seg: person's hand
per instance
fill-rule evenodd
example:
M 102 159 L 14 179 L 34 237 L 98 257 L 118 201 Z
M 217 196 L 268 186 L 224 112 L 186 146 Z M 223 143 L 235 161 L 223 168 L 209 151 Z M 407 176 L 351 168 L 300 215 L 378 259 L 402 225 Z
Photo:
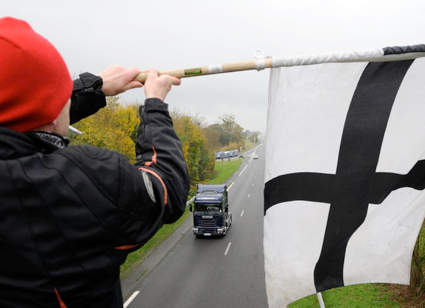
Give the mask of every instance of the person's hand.
M 155 69 L 150 69 L 148 76 L 144 84 L 145 88 L 144 89 L 146 98 L 158 98 L 164 101 L 166 96 L 171 89 L 173 85 L 180 85 L 181 81 L 180 78 L 175 77 L 167 75 L 158 76 L 158 71 Z
M 141 72 L 135 67 L 129 68 L 129 69 L 121 66 L 113 65 L 99 73 L 97 75 L 101 77 L 103 81 L 102 91 L 104 92 L 106 96 L 111 96 L 119 94 L 133 88 L 139 88 L 143 86 L 141 82 L 132 80 Z

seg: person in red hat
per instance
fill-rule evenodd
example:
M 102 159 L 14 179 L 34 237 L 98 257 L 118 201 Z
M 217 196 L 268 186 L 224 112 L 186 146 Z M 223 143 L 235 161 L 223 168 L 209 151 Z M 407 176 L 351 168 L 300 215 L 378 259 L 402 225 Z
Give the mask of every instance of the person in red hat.
M 103 307 L 123 307 L 119 274 L 121 265 L 129 253 L 139 248 L 150 239 L 163 224 L 175 222 L 184 213 L 189 187 L 188 174 L 180 143 L 168 112 L 168 105 L 163 102 L 172 85 L 180 85 L 180 79 L 161 74 L 152 68 L 144 85 L 146 100 L 140 108 L 141 121 L 138 130 L 136 149 L 137 163 L 132 165 L 119 153 L 92 146 L 68 146 L 68 125 L 93 114 L 106 105 L 105 95 L 114 95 L 143 86 L 133 78 L 141 72 L 136 68 L 112 66 L 97 75 L 82 73 L 79 79 L 72 81 L 64 61 L 53 45 L 35 31 L 24 21 L 8 17 L 0 19 L 0 259 L 0 307 Z

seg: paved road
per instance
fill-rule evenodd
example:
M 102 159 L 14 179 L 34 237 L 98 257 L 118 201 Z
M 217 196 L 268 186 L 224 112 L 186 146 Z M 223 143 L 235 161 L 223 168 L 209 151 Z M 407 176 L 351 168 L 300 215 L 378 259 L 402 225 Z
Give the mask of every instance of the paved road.
M 191 216 L 179 230 L 147 260 L 142 265 L 135 273 L 123 282 L 123 292 L 128 308 L 142 307 L 147 308 L 196 308 L 237 307 L 250 308 L 267 307 L 264 276 L 264 265 L 262 239 L 263 235 L 263 191 L 264 165 L 263 146 L 256 150 L 259 155 L 259 159 L 247 158 L 244 163 L 246 167 L 242 167 L 240 174 L 229 183 L 229 209 L 233 214 L 233 223 L 227 235 L 221 238 L 196 238 L 191 231 Z

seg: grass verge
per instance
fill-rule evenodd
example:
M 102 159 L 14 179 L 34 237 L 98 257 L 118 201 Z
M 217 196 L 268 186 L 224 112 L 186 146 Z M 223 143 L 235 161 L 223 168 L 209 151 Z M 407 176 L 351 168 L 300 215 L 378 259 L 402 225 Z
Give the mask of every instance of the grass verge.
M 187 206 L 185 212 L 179 220 L 172 224 L 165 225 L 143 246 L 139 249 L 129 254 L 125 263 L 121 267 L 121 279 L 127 277 L 135 267 L 142 263 L 157 247 L 175 231 L 191 214 Z M 216 162 L 215 169 L 217 172 L 217 177 L 211 180 L 209 184 L 221 184 L 231 176 L 239 167 L 243 160 L 241 159 L 235 159 L 233 160 L 220 162 Z
M 388 287 L 384 284 L 361 284 L 359 285 L 347 286 L 345 287 L 328 290 L 322 293 L 323 300 L 326 308 L 362 308 L 366 307 L 371 308 L 396 308 L 400 307 L 399 303 L 395 300 L 386 292 Z M 318 300 L 317 295 L 311 295 L 295 302 L 287 306 L 289 308 L 309 308 L 320 307 Z
M 215 164 L 215 171 L 217 171 L 217 177 L 216 177 L 209 182 L 209 184 L 215 185 L 216 184 L 221 184 L 225 182 L 235 171 L 237 171 L 243 160 L 244 159 L 234 159 L 232 160 L 216 161 Z
M 246 139 L 244 140 L 245 144 L 245 151 L 246 151 L 254 147 L 254 143 L 248 139 Z

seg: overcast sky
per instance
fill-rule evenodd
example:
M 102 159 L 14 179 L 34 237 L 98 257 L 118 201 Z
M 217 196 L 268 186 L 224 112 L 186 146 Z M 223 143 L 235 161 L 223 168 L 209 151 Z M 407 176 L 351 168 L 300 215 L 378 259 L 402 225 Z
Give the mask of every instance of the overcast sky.
M 355 0 L 290 0 L 218 0 L 212 1 L 190 0 L 140 0 L 136 1 L 88 0 L 82 1 L 0 0 L 0 14 L 26 20 L 36 31 L 52 42 L 63 56 L 73 77 L 86 71 L 96 74 L 111 64 L 119 64 L 127 67 L 136 66 L 140 69 L 156 68 L 160 71 L 226 63 L 253 60 L 255 51 L 261 49 L 268 55 L 277 57 L 325 52 L 420 44 L 425 42 L 425 0 Z M 248 130 L 266 132 L 269 69 L 260 72 L 250 71 L 181 79 L 182 85 L 173 89 L 165 100 L 170 106 L 188 114 L 203 116 L 208 124 L 215 124 L 224 113 L 234 115 L 238 124 Z M 142 102 L 144 98 L 143 89 L 136 89 L 121 95 L 121 102 Z

